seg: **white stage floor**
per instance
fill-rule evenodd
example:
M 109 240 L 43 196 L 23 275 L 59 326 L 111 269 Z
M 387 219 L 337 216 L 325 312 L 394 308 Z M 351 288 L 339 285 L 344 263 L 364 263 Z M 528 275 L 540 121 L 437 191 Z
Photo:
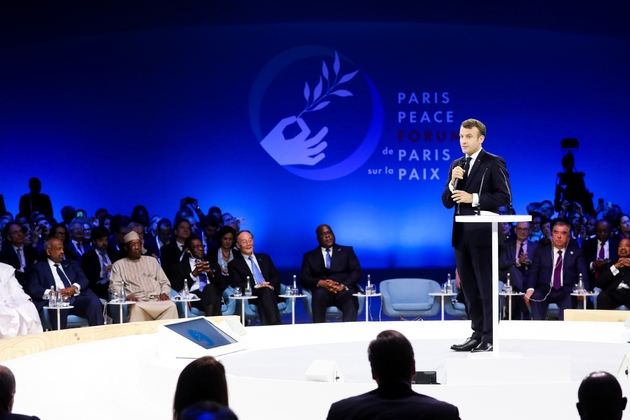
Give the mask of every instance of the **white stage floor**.
M 485 371 L 468 384 L 452 384 L 447 373 L 449 363 L 468 362 L 469 354 L 449 351 L 450 345 L 464 340 L 470 333 L 468 321 L 435 321 L 413 322 L 395 322 L 306 324 L 247 328 L 246 342 L 249 350 L 221 357 L 227 371 L 231 406 L 241 420 L 268 419 L 325 419 L 330 404 L 337 400 L 371 390 L 376 386 L 371 377 L 367 354 L 367 344 L 382 330 L 395 329 L 406 335 L 414 346 L 417 370 L 437 370 L 439 385 L 414 385 L 415 390 L 458 405 L 462 419 L 579 419 L 575 406 L 579 381 L 594 370 L 604 370 L 616 374 L 626 353 L 630 353 L 630 345 L 624 339 L 624 323 L 529 321 L 501 322 L 501 356 L 509 356 L 510 361 L 497 378 Z M 5 362 L 15 373 L 18 384 L 14 412 L 37 415 L 44 420 L 68 419 L 170 419 L 173 394 L 178 374 L 190 360 L 161 360 L 157 358 L 157 334 L 148 334 L 97 341 L 42 352 Z M 306 382 L 304 374 L 313 359 L 336 359 L 345 377 L 345 383 L 324 383 Z M 570 367 L 565 378 L 543 379 L 534 373 L 538 365 L 550 356 L 564 357 Z M 630 380 L 620 380 L 626 396 L 630 394 Z M 504 358 L 478 355 L 472 361 Z M 497 360 L 490 363 L 496 366 L 503 362 Z

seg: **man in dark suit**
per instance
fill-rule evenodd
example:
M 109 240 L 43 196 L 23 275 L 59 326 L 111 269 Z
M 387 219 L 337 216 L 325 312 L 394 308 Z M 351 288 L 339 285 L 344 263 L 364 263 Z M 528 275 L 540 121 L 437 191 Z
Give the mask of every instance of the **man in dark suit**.
M 329 225 L 323 224 L 316 228 L 316 236 L 319 243 L 318 247 L 304 254 L 302 264 L 300 280 L 303 287 L 311 291 L 312 299 L 313 323 L 324 323 L 326 308 L 330 306 L 335 306 L 343 312 L 343 322 L 356 322 L 358 309 L 358 299 L 352 295 L 359 291 L 357 284 L 361 278 L 361 267 L 352 247 L 337 245 L 335 236 Z
M 372 378 L 378 383 L 378 388 L 367 393 L 342 400 L 332 404 L 326 420 L 357 420 L 361 419 L 382 420 L 396 419 L 401 420 L 456 420 L 460 418 L 457 407 L 425 395 L 414 392 L 411 387 L 412 379 L 416 372 L 414 354 L 411 343 L 401 333 L 391 330 L 385 330 L 377 335 L 376 339 L 369 344 L 368 355 L 372 373 Z
M 184 288 L 184 282 L 188 282 L 189 292 L 200 298 L 200 300 L 191 302 L 192 306 L 203 310 L 206 316 L 221 316 L 221 299 L 222 293 L 228 286 L 227 281 L 221 273 L 221 267 L 216 263 L 210 263 L 204 256 L 204 246 L 201 239 L 191 235 L 186 241 L 185 246 L 186 253 L 182 261 L 174 266 L 172 270 L 172 276 L 170 280 L 172 288 L 180 293 Z
M 512 206 L 511 192 L 505 161 L 500 157 L 486 152 L 481 146 L 485 139 L 486 129 L 484 124 L 474 119 L 468 119 L 460 126 L 460 146 L 466 157 L 453 161 L 449 170 L 448 182 L 442 195 L 443 205 L 448 209 L 455 207 L 454 215 L 475 215 L 485 210 L 498 214 L 500 206 Z M 457 267 L 473 330 L 472 336 L 462 344 L 453 345 L 451 349 L 458 351 L 469 351 L 480 352 L 492 350 L 493 337 L 492 314 L 492 232 L 490 223 L 457 223 L 454 219 L 452 239 Z
M 630 239 L 626 238 L 620 240 L 617 251 L 618 258 L 612 262 L 609 262 L 603 266 L 601 272 L 596 281 L 596 286 L 602 289 L 597 298 L 598 309 L 613 309 L 623 305 L 630 307 Z
M 92 230 L 92 241 L 94 248 L 83 255 L 81 267 L 89 281 L 89 287 L 100 299 L 109 300 L 109 278 L 114 260 L 114 256 L 109 254 L 108 245 L 108 230 L 102 227 L 98 226 Z
M 89 282 L 78 264 L 71 260 L 64 260 L 64 251 L 63 244 L 57 237 L 46 240 L 45 251 L 48 258 L 44 261 L 40 261 L 34 265 L 28 274 L 27 287 L 27 292 L 40 312 L 48 302 L 48 297 L 53 286 L 64 296 L 68 298 L 72 309 L 61 311 L 61 329 L 66 327 L 68 314 L 76 315 L 87 318 L 90 326 L 103 325 L 103 309 L 100 300 L 89 288 Z M 57 327 L 57 316 L 50 316 L 53 329 Z
M 583 248 L 588 268 L 589 276 L 589 284 L 595 285 L 600 274 L 601 276 L 602 268 L 611 261 L 614 261 L 618 259 L 617 250 L 619 243 L 619 238 L 610 238 L 610 224 L 605 220 L 599 220 L 595 226 L 595 237 L 587 240 L 583 243 Z
M 236 242 L 241 254 L 234 254 L 234 259 L 227 265 L 233 287 L 241 287 L 243 291 L 249 286 L 252 290 L 252 295 L 259 297 L 249 302 L 258 306 L 258 311 L 262 325 L 281 325 L 281 320 L 277 304 L 281 281 L 280 276 L 268 254 L 254 254 L 254 238 L 251 232 L 245 230 L 238 233 Z M 249 275 L 249 284 L 246 280 Z
M 91 245 L 89 243 L 89 238 L 85 238 L 85 230 L 82 222 L 76 219 L 71 222 L 68 228 L 68 233 L 71 240 L 68 245 L 71 250 L 73 251 L 77 258 L 77 261 L 80 266 L 82 258 L 84 254 L 92 249 Z
M 4 226 L 3 235 L 6 240 L 3 244 L 0 254 L 0 261 L 15 268 L 15 277 L 23 288 L 26 282 L 26 272 L 36 261 L 38 252 L 36 248 L 24 245 L 24 235 L 23 228 L 18 224 L 14 222 L 9 222 Z
M 157 223 L 157 227 L 156 229 L 157 233 L 155 236 L 151 235 L 148 236 L 145 241 L 145 247 L 154 249 L 159 261 L 161 261 L 161 248 L 169 243 L 172 229 L 172 224 L 170 220 L 166 218 L 161 218 Z
M 571 295 L 574 284 L 578 283 L 581 274 L 585 289 L 588 289 L 587 271 L 583 251 L 576 242 L 570 240 L 570 225 L 562 219 L 557 219 L 552 222 L 552 243 L 539 246 L 536 250 L 526 286 L 527 288 L 524 298 L 526 304 L 531 305 L 532 320 L 544 320 L 549 303 L 556 303 L 560 309 L 559 320 L 564 320 L 564 309 L 571 309 Z
M 507 262 L 510 266 L 509 271 L 511 275 L 511 282 L 514 292 L 525 292 L 525 287 L 531 266 L 533 256 L 538 245 L 538 242 L 533 242 L 528 239 L 530 231 L 530 222 L 518 222 L 515 229 L 516 234 L 514 239 L 506 241 L 504 245 L 506 254 L 508 261 L 500 261 L 504 264 Z M 519 319 L 521 313 L 530 314 L 525 304 L 522 296 L 512 296 L 513 304 L 513 319 Z M 505 264 L 501 268 L 505 269 Z M 505 282 L 505 278 L 500 278 Z
M 39 420 L 39 418 L 35 416 L 29 416 L 12 413 L 13 406 L 16 389 L 16 383 L 15 378 L 11 370 L 4 366 L 0 366 L 0 420 Z
M 191 224 L 187 219 L 183 218 L 176 222 L 174 230 L 174 237 L 168 244 L 163 246 L 160 251 L 160 263 L 166 275 L 170 278 L 173 274 L 173 267 L 177 264 L 181 262 L 184 256 L 184 246 L 185 242 L 191 235 Z

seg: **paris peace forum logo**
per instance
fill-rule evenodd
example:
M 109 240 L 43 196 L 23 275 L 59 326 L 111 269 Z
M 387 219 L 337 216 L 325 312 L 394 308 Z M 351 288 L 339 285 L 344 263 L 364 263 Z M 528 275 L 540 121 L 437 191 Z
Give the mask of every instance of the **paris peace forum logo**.
M 380 140 L 384 119 L 382 102 L 376 88 L 368 76 L 348 58 L 332 49 L 316 46 L 303 46 L 288 50 L 271 59 L 260 71 L 253 84 L 250 96 L 249 107 L 250 120 L 254 134 L 262 147 L 277 163 L 290 172 L 303 178 L 320 181 L 337 179 L 352 173 L 362 166 L 373 154 Z

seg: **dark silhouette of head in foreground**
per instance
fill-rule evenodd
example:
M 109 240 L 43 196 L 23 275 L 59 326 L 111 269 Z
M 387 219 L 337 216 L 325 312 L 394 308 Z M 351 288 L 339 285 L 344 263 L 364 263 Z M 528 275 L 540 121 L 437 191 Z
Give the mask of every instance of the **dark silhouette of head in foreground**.
M 578 390 L 578 402 L 576 406 L 582 420 L 620 420 L 627 403 L 627 398 L 622 396 L 622 391 L 618 381 L 614 376 L 607 372 L 599 371 L 590 374 L 583 380 Z

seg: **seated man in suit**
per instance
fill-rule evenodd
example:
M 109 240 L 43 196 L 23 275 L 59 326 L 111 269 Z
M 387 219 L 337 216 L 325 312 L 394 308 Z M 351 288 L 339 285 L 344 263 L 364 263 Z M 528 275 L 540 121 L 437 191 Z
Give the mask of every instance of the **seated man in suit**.
M 142 241 L 137 233 L 133 231 L 124 236 L 125 248 L 128 256 L 115 262 L 112 267 L 110 278 L 110 293 L 121 294 L 121 288 L 124 287 L 127 300 L 137 302 L 130 307 L 130 322 L 135 322 L 159 319 L 178 319 L 178 314 L 175 304 L 170 299 L 171 288 L 169 280 L 155 258 L 142 255 Z
M 316 228 L 316 236 L 319 243 L 318 247 L 304 254 L 301 271 L 300 284 L 312 292 L 312 301 L 313 323 L 320 323 L 325 322 L 326 307 L 335 306 L 343 312 L 343 322 L 356 321 L 358 309 L 358 299 L 352 295 L 359 291 L 357 284 L 361 277 L 361 267 L 352 247 L 337 245 L 334 233 L 328 225 L 322 224 Z
M 416 372 L 413 347 L 405 336 L 395 330 L 385 330 L 377 335 L 376 339 L 369 344 L 368 355 L 372 373 L 372 378 L 378 383 L 378 388 L 367 393 L 342 400 L 332 404 L 326 420 L 381 419 L 390 419 L 405 420 L 410 419 L 455 420 L 460 419 L 457 407 L 448 403 L 414 392 L 411 387 L 412 379 Z
M 99 298 L 106 301 L 109 301 L 109 280 L 114 256 L 109 254 L 108 245 L 108 238 L 109 234 L 106 228 L 98 226 L 92 230 L 92 241 L 94 248 L 84 254 L 81 264 L 83 270 L 90 283 L 90 287 Z
M 281 325 L 281 320 L 277 304 L 281 281 L 280 276 L 268 254 L 254 254 L 254 238 L 250 231 L 243 230 L 236 236 L 236 243 L 241 253 L 234 255 L 234 259 L 227 265 L 233 287 L 241 287 L 243 291 L 249 286 L 252 290 L 252 294 L 259 299 L 252 299 L 249 303 L 256 304 L 262 325 Z
M 615 261 L 609 262 L 603 266 L 601 272 L 596 281 L 596 286 L 602 289 L 597 298 L 598 309 L 613 309 L 623 305 L 630 307 L 630 239 L 626 238 L 620 240 L 617 251 L 618 257 Z
M 172 224 L 170 220 L 166 218 L 162 218 L 158 220 L 156 228 L 156 236 L 150 235 L 145 241 L 145 247 L 154 249 L 160 262 L 161 256 L 161 248 L 169 243 L 172 229 Z
M 15 378 L 11 370 L 4 366 L 0 366 L 0 419 L 7 420 L 39 420 L 39 418 L 34 416 L 29 416 L 17 414 L 13 414 L 12 412 L 16 390 L 16 383 Z
M 186 255 L 181 262 L 173 267 L 171 281 L 171 287 L 180 293 L 184 288 L 184 282 L 188 282 L 189 292 L 200 298 L 200 300 L 191 302 L 192 306 L 203 310 L 206 316 L 221 316 L 221 306 L 222 292 L 227 288 L 228 282 L 221 273 L 221 267 L 216 263 L 210 263 L 204 256 L 204 246 L 201 239 L 191 235 L 185 242 L 185 249 Z
M 500 270 L 505 271 L 507 262 L 509 269 L 513 291 L 516 292 L 525 292 L 525 286 L 532 262 L 531 258 L 534 254 L 539 243 L 528 240 L 531 225 L 527 222 L 520 222 L 516 224 L 515 233 L 515 238 L 505 242 L 503 246 L 505 253 L 500 259 Z M 521 295 L 512 297 L 513 308 L 512 319 L 519 319 L 521 313 L 529 313 Z M 501 277 L 501 280 L 506 281 L 506 277 Z M 509 262 L 502 260 L 506 257 Z
M 70 249 L 72 249 L 76 255 L 78 262 L 80 265 L 83 254 L 88 251 L 92 249 L 88 242 L 90 238 L 85 238 L 85 232 L 83 224 L 80 220 L 76 219 L 69 224 L 68 231 L 71 240 L 69 244 Z
M 576 406 L 580 416 L 581 420 L 621 420 L 627 404 L 627 398 L 622 396 L 622 390 L 620 384 L 614 376 L 606 372 L 601 371 L 589 374 L 582 382 L 578 390 L 578 402 Z
M 3 244 L 0 254 L 0 261 L 13 267 L 16 271 L 15 275 L 20 285 L 24 286 L 26 281 L 26 276 L 25 272 L 36 262 L 38 251 L 32 246 L 26 246 L 24 242 L 24 237 L 23 228 L 18 224 L 14 222 L 8 222 L 3 229 L 3 235 L 6 240 Z
M 584 252 L 589 271 L 589 283 L 594 286 L 602 272 L 602 268 L 611 261 L 617 260 L 617 250 L 619 243 L 619 238 L 611 238 L 610 225 L 606 220 L 599 220 L 595 226 L 595 238 L 587 239 L 583 245 Z
M 549 303 L 556 303 L 560 309 L 559 320 L 564 320 L 564 309 L 571 309 L 571 296 L 573 285 L 578 284 L 581 273 L 585 289 L 588 290 L 588 284 L 586 264 L 583 252 L 575 242 L 570 240 L 570 225 L 562 219 L 556 219 L 552 224 L 552 243 L 539 246 L 536 250 L 526 285 L 527 289 L 524 298 L 526 304 L 531 305 L 532 319 L 544 321 Z
M 163 269 L 167 276 L 172 276 L 172 268 L 182 260 L 184 256 L 184 245 L 186 240 L 191 236 L 192 228 L 191 224 L 188 219 L 182 218 L 175 223 L 175 226 L 173 232 L 173 239 L 171 239 L 169 243 L 163 246 L 160 251 L 160 262 Z
M 24 291 L 22 287 L 18 282 L 15 276 L 16 270 L 12 267 L 6 264 L 0 263 L 0 338 L 9 338 L 29 334 L 43 332 L 42 327 L 37 309 L 32 302 L 30 297 Z
M 90 326 L 103 325 L 103 308 L 100 300 L 89 287 L 89 281 L 77 263 L 71 260 L 64 260 L 64 249 L 62 241 L 56 238 L 46 240 L 45 249 L 47 259 L 36 263 L 28 273 L 27 286 L 26 290 L 40 312 L 47 303 L 52 287 L 61 292 L 62 296 L 68 297 L 72 309 L 61 311 L 61 330 L 67 326 L 67 314 L 77 315 L 86 318 Z M 53 328 L 57 327 L 57 316 L 50 316 Z

